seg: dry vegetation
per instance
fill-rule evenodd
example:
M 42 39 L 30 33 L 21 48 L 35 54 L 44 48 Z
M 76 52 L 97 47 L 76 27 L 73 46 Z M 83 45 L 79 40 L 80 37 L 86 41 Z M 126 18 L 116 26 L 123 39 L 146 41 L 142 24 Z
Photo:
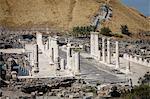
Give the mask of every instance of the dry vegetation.
M 107 0 L 0 0 L 0 24 L 8 26 L 18 27 L 19 26 L 25 27 L 38 26 L 43 26 L 47 25 L 50 27 L 54 28 L 58 27 L 62 29 L 69 29 L 75 26 L 78 26 L 89 25 L 90 23 L 91 18 L 95 15 L 98 10 L 100 5 Z M 133 9 L 125 6 L 120 3 L 120 0 L 109 0 L 109 5 L 112 6 L 113 10 L 113 19 L 103 24 L 105 26 L 109 26 L 113 32 L 120 32 L 120 25 L 124 25 L 127 24 L 130 30 L 134 32 L 136 32 L 140 30 L 146 31 L 150 31 L 150 25 L 148 19 L 141 15 L 140 13 Z

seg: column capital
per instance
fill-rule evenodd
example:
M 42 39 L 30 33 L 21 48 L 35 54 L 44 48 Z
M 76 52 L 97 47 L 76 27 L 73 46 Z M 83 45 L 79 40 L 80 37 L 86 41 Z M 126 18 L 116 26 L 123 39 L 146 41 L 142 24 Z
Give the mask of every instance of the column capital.
M 100 33 L 98 32 L 90 32 L 91 34 L 98 35 Z
M 107 38 L 107 41 L 110 41 L 111 39 L 112 38 Z

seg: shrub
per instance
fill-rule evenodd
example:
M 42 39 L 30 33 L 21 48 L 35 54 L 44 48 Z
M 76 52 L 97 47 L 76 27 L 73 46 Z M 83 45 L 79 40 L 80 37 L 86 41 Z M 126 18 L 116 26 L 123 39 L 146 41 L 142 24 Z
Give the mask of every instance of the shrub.
M 96 26 L 90 26 L 92 25 L 88 26 L 83 26 L 79 27 L 79 26 L 73 28 L 72 35 L 76 37 L 81 36 L 86 36 L 86 37 L 90 35 L 90 32 L 94 31 L 95 27 Z
M 112 36 L 111 31 L 109 28 L 110 27 L 105 27 L 101 28 L 100 34 L 107 36 Z
M 121 25 L 121 29 L 120 27 L 122 34 L 124 34 L 130 36 L 131 34 L 128 29 L 128 26 L 126 25 Z

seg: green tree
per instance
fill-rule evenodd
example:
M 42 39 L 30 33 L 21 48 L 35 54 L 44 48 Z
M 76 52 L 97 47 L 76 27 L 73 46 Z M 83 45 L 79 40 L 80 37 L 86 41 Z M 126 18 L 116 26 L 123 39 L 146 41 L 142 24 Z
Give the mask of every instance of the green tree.
M 120 27 L 122 34 L 124 34 L 130 36 L 131 33 L 130 33 L 127 25 L 121 25 L 121 29 Z
M 101 28 L 100 34 L 107 36 L 112 36 L 111 32 L 112 32 L 109 27 L 105 27 Z
M 79 27 L 79 26 L 73 28 L 72 35 L 76 37 L 81 36 L 88 37 L 90 34 L 90 32 L 94 31 L 94 26 L 90 26 L 92 25 L 88 26 L 83 26 Z

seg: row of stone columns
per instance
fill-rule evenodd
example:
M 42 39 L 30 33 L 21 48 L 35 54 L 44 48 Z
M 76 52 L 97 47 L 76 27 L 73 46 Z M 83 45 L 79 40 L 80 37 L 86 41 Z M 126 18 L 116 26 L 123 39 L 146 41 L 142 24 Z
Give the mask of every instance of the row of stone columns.
M 91 40 L 90 38 L 91 42 L 90 40 L 91 44 L 90 43 L 91 47 L 91 55 L 95 58 L 99 60 L 101 60 L 101 51 L 99 50 L 98 39 L 98 33 L 96 32 L 92 32 L 91 35 Z M 106 46 L 105 42 L 106 38 L 104 37 L 102 37 L 102 62 L 106 63 L 111 64 L 111 51 L 110 44 L 110 40 L 108 37 L 107 42 L 107 61 L 106 58 L 105 48 L 106 50 L 105 46 Z M 119 60 L 119 44 L 117 40 L 115 43 L 116 47 L 115 52 L 116 53 L 115 56 L 116 58 L 115 59 L 116 63 L 116 67 L 114 68 L 118 69 L 119 67 L 119 63 L 120 65 Z
M 68 44 L 67 49 L 67 63 L 65 66 L 65 60 L 60 58 L 59 55 L 59 46 L 57 42 L 58 42 L 57 38 L 48 37 L 48 40 L 45 45 L 42 42 L 42 34 L 38 33 L 37 34 L 37 43 L 40 47 L 38 48 L 42 49 L 43 47 L 40 46 L 44 46 L 44 49 L 41 51 L 44 53 L 47 55 L 48 55 L 50 62 L 50 64 L 53 64 L 57 67 L 55 68 L 60 68 L 62 70 L 71 70 L 75 75 L 78 74 L 79 74 L 80 68 L 80 54 L 81 53 L 77 52 L 72 53 L 74 48 L 72 48 L 70 44 Z

